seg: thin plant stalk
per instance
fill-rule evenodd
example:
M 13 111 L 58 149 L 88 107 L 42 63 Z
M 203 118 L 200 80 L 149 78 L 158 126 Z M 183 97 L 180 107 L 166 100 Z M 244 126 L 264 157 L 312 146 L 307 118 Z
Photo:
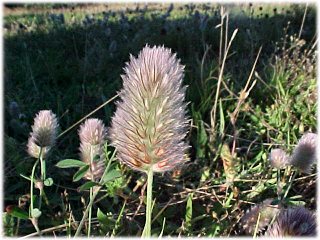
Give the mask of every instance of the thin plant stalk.
M 31 177 L 30 194 L 31 200 L 30 205 L 30 209 L 29 216 L 31 217 L 30 219 L 38 234 L 41 235 L 41 232 L 38 226 L 37 219 L 32 216 L 32 214 L 34 207 L 34 197 L 33 193 L 35 178 L 35 170 L 41 157 L 42 153 L 42 147 L 41 147 L 39 152 L 39 156 L 32 169 Z
M 92 181 L 96 181 L 94 180 L 94 176 L 92 170 L 93 160 L 94 156 L 93 155 L 92 146 L 90 146 L 90 165 L 91 179 Z M 91 231 L 91 225 L 92 209 L 92 205 L 89 207 L 88 205 L 89 210 L 88 225 L 88 229 L 87 236 L 90 237 Z M 90 190 L 90 202 L 93 196 L 93 187 L 91 187 Z
M 95 187 L 97 188 L 93 190 L 93 194 L 91 199 L 90 200 L 90 201 L 85 211 L 82 219 L 80 223 L 74 236 L 75 237 L 77 237 L 80 233 L 83 225 L 85 221 L 85 219 L 88 214 L 89 210 L 92 206 L 95 198 L 99 192 L 101 188 L 101 186 L 97 186 L 99 187 Z
M 97 186 L 96 189 L 91 188 L 94 190 L 93 191 L 92 197 L 90 197 L 90 201 L 84 213 L 79 225 L 75 234 L 74 237 L 76 237 L 80 234 L 82 227 L 89 212 L 89 209 L 92 208 L 93 203 L 101 188 L 104 183 L 103 181 L 104 177 L 104 176 L 108 171 L 111 165 L 111 163 L 115 155 L 116 151 L 115 150 L 112 156 L 109 160 L 103 175 L 100 180 L 99 185 L 101 186 Z
M 146 220 L 145 225 L 142 236 L 145 237 L 151 237 L 151 226 L 152 208 L 152 193 L 153 175 L 153 171 L 152 167 L 150 167 L 147 173 L 148 174 L 147 183 L 147 195 L 146 214 Z
M 283 197 L 284 200 L 287 196 L 289 192 L 289 191 L 291 188 L 294 180 L 297 175 L 297 171 L 295 171 L 293 175 L 291 175 L 289 182 L 289 184 Z
M 88 228 L 88 234 L 87 232 L 88 237 L 90 237 L 91 231 L 91 225 L 92 209 L 92 204 L 89 209 L 89 214 L 88 225 L 89 223 Z M 93 187 L 91 187 L 90 190 L 90 202 L 93 196 Z
M 281 194 L 282 190 L 281 183 L 281 177 L 280 173 L 281 175 L 280 169 L 277 169 L 277 190 L 278 200 L 281 200 Z

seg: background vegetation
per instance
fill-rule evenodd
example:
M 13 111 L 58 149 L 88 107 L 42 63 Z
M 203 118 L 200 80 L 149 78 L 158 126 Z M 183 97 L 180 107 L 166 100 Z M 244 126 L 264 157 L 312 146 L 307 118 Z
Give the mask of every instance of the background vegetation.
M 4 206 L 17 206 L 26 210 L 30 202 L 29 183 L 20 174 L 29 176 L 34 160 L 26 154 L 26 144 L 35 114 L 42 109 L 51 109 L 59 117 L 60 133 L 115 95 L 122 85 L 120 77 L 130 54 L 136 55 L 146 45 L 163 45 L 173 50 L 185 66 L 184 82 L 188 86 L 189 115 L 192 119 L 188 140 L 190 144 L 189 161 L 177 171 L 154 176 L 154 196 L 156 203 L 153 213 L 152 234 L 160 235 L 164 218 L 166 219 L 163 235 L 206 236 L 224 236 L 245 234 L 239 222 L 246 210 L 268 198 L 276 198 L 276 171 L 268 164 L 268 154 L 272 147 L 282 147 L 290 152 L 305 131 L 316 132 L 316 74 L 315 7 L 295 4 L 247 4 L 223 5 L 211 4 L 105 4 L 101 5 L 85 4 L 14 4 L 4 6 L 4 65 L 5 107 Z M 58 161 L 68 158 L 78 159 L 79 143 L 76 126 L 61 136 L 51 153 L 47 173 L 53 180 L 53 186 L 46 192 L 50 205 L 44 208 L 38 226 L 47 235 L 73 235 L 88 200 L 88 191 L 78 191 L 78 187 L 86 181 L 73 182 L 72 177 L 76 170 L 70 169 L 59 169 L 55 165 Z M 93 208 L 92 235 L 140 236 L 144 222 L 144 189 L 145 177 L 118 163 L 116 167 L 123 175 L 107 184 L 99 194 Z M 287 205 L 302 204 L 311 209 L 315 209 L 315 175 L 314 171 L 311 175 L 299 174 L 289 192 Z M 30 221 L 21 220 L 8 214 L 3 214 L 4 230 L 6 236 L 33 234 L 35 230 Z M 113 100 L 91 116 L 101 118 L 108 127 L 115 108 Z M 14 115 L 10 109 L 12 102 L 18 103 L 18 115 Z M 286 185 L 293 171 L 287 170 L 282 182 Z

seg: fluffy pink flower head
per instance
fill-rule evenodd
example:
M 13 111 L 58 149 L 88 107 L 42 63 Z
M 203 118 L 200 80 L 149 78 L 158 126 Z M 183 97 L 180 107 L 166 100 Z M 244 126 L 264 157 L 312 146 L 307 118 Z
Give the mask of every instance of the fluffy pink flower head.
M 316 236 L 316 219 L 315 215 L 304 207 L 296 207 L 294 208 L 289 208 L 281 211 L 276 220 L 268 229 L 265 236 L 270 237 L 277 237 L 300 236 Z
M 51 110 L 40 110 L 34 119 L 34 124 L 32 127 L 32 131 L 28 140 L 27 149 L 30 156 L 35 158 L 39 158 L 41 147 L 42 149 L 41 154 L 43 158 L 45 158 L 50 149 L 54 144 L 56 140 L 57 136 L 57 131 L 58 125 L 57 121 L 56 116 Z
M 305 173 L 310 173 L 312 169 L 312 165 L 316 162 L 316 158 L 317 138 L 317 134 L 313 133 L 305 133 L 301 138 L 295 148 L 291 157 L 290 164 L 296 167 Z
M 36 116 L 34 120 L 34 124 L 32 127 L 32 131 L 31 135 L 37 145 L 41 147 L 53 146 L 57 137 L 57 131 L 58 125 L 57 121 L 56 116 L 51 110 L 41 110 Z
M 152 47 L 146 46 L 139 54 L 138 59 L 130 55 L 130 62 L 126 64 L 125 71 L 125 75 L 121 76 L 123 80 L 123 88 L 120 93 L 121 100 L 116 103 L 117 107 L 116 113 L 112 119 L 112 125 L 110 131 L 111 144 L 117 149 L 117 158 L 135 170 L 146 171 L 151 168 L 156 172 L 162 172 L 171 170 L 185 162 L 185 153 L 188 147 L 184 140 L 187 133 L 187 125 L 185 95 L 186 87 L 182 86 L 184 66 L 181 65 L 175 54 L 172 54 L 170 49 L 162 47 Z
M 31 135 L 28 140 L 27 149 L 27 151 L 30 156 L 35 158 L 38 159 L 40 155 L 40 149 L 41 151 L 42 158 L 46 158 L 48 151 L 49 153 L 50 147 L 42 147 L 42 151 L 41 149 L 35 142 L 35 140 Z
M 279 149 L 272 149 L 269 156 L 270 164 L 274 167 L 278 169 L 280 169 L 288 165 L 289 163 L 289 157 L 284 150 L 277 148 Z
M 80 141 L 83 143 L 88 143 L 92 145 L 95 145 L 100 144 L 105 140 L 106 134 L 106 129 L 102 121 L 98 119 L 94 118 L 86 119 L 85 123 L 80 126 L 79 133 Z
M 87 119 L 80 127 L 79 132 L 80 142 L 81 140 L 80 147 L 80 159 L 90 165 L 89 170 L 84 177 L 87 179 L 94 181 L 100 179 L 103 174 L 105 169 L 105 165 L 103 151 L 103 145 L 105 141 L 106 133 L 106 129 L 102 121 L 98 119 Z

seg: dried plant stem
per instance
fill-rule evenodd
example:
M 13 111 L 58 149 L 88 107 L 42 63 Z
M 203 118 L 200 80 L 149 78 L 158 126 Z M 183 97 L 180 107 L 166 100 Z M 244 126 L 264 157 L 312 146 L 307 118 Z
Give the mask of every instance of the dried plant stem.
M 254 233 L 253 237 L 256 238 L 258 230 L 260 219 L 261 216 L 260 211 L 258 217 L 256 224 Z
M 153 175 L 153 171 L 152 167 L 150 167 L 147 173 L 148 174 L 147 185 L 147 195 L 146 214 L 146 220 L 144 229 L 142 235 L 142 237 L 151 237 L 151 226 L 152 208 L 152 193 Z
M 299 34 L 298 37 L 300 40 L 301 36 L 303 29 L 306 15 L 308 7 L 308 3 L 306 3 L 306 5 L 302 21 L 300 28 Z
M 57 138 L 59 138 L 76 126 L 82 122 L 82 121 L 90 116 L 106 105 L 115 99 L 120 95 L 118 94 L 117 94 L 102 104 L 91 112 L 82 118 L 67 129 L 60 134 L 59 134 Z
M 225 54 L 224 52 L 224 56 L 220 70 L 218 80 L 216 93 L 214 105 L 212 109 L 211 110 L 211 128 L 212 136 L 214 136 L 215 129 L 216 113 L 217 105 L 220 92 L 220 89 L 221 83 L 223 79 L 223 74 L 226 60 L 229 50 L 234 39 L 238 31 L 238 29 L 236 29 L 233 33 L 230 40 L 227 48 Z

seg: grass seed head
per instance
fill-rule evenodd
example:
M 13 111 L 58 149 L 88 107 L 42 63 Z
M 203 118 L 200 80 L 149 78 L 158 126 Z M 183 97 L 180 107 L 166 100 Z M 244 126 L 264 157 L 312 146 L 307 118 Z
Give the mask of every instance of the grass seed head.
M 124 69 L 126 75 L 122 75 L 123 83 L 123 88 L 120 93 L 121 100 L 116 103 L 117 109 L 113 118 L 110 133 L 111 144 L 117 149 L 117 156 L 119 160 L 135 170 L 144 171 L 152 167 L 153 171 L 158 172 L 162 172 L 171 170 L 185 162 L 184 156 L 188 146 L 184 141 L 187 131 L 187 125 L 185 95 L 186 87 L 182 86 L 182 82 L 184 74 L 184 66 L 181 65 L 175 54 L 172 54 L 170 49 L 162 47 L 152 47 L 146 46 L 139 54 L 138 59 L 130 55 L 130 61 Z

